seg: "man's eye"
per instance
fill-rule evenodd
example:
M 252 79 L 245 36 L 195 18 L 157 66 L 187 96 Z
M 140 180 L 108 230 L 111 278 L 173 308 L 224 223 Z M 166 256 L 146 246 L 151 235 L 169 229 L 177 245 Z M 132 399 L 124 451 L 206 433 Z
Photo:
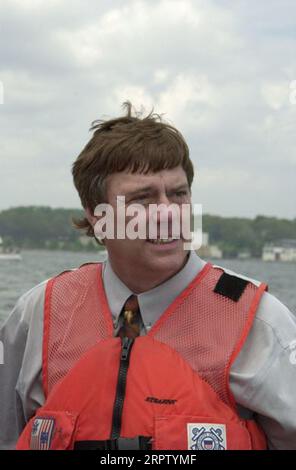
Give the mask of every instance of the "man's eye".
M 149 197 L 147 196 L 140 196 L 130 201 L 131 204 L 142 203 L 146 203 L 144 202 L 148 201 Z
M 175 194 L 179 197 L 186 196 L 187 195 L 187 191 L 177 191 Z

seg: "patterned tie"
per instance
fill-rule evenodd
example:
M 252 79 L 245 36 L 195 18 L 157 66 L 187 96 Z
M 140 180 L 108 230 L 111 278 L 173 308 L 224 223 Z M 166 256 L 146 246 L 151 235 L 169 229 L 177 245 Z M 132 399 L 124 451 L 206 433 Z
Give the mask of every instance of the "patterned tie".
M 131 295 L 127 300 L 123 308 L 123 325 L 119 331 L 118 336 L 122 338 L 125 337 L 132 338 L 136 338 L 140 333 L 140 324 L 141 318 L 139 306 L 137 296 Z

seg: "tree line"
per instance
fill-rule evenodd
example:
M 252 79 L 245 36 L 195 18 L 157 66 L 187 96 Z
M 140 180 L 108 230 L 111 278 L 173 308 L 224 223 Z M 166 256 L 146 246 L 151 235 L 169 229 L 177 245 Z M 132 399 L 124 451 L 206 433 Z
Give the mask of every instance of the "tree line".
M 15 246 L 21 249 L 50 249 L 85 250 L 96 250 L 101 247 L 95 243 L 86 244 L 82 238 L 83 232 L 74 228 L 72 218 L 83 218 L 83 211 L 79 209 L 54 208 L 43 206 L 27 206 L 7 209 L 0 212 L 0 235 L 5 246 Z M 296 239 L 296 218 L 293 220 L 283 219 L 261 215 L 254 218 L 223 217 L 214 215 L 205 214 L 202 219 L 203 225 L 203 231 L 209 233 L 210 243 L 217 245 L 221 248 L 225 257 L 235 257 L 242 251 L 247 251 L 254 257 L 260 257 L 265 243 L 274 243 L 282 239 Z

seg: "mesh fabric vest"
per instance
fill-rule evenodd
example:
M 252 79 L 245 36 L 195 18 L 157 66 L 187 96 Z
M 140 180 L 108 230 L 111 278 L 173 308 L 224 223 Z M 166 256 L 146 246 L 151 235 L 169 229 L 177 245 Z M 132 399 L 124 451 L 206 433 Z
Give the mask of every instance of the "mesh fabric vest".
M 229 388 L 229 373 L 231 365 L 239 353 L 251 328 L 256 311 L 262 295 L 267 288 L 265 284 L 258 286 L 248 281 L 236 300 L 231 299 L 216 289 L 225 271 L 208 263 L 187 287 L 164 312 L 145 337 L 135 338 L 134 355 L 135 359 L 128 377 L 128 390 L 132 391 L 133 367 L 145 375 L 145 362 L 148 375 L 152 373 L 149 369 L 149 355 L 153 347 L 163 353 L 163 358 L 169 357 L 171 350 L 173 360 L 186 370 L 187 378 L 194 374 L 193 383 L 198 385 L 199 381 L 206 383 L 203 395 L 211 397 L 210 414 L 215 413 L 217 399 L 217 413 L 221 402 L 222 416 L 228 416 L 228 408 L 236 416 L 236 405 Z M 91 357 L 90 350 L 102 355 L 93 363 L 94 371 L 98 367 L 98 375 L 105 343 L 108 350 L 106 357 L 110 364 L 104 364 L 107 376 L 114 371 L 119 352 L 119 338 L 114 338 L 112 318 L 104 291 L 100 264 L 92 263 L 81 266 L 78 270 L 64 272 L 49 281 L 47 285 L 44 318 L 43 369 L 43 383 L 45 394 L 50 398 L 80 361 L 85 357 Z M 235 435 L 240 428 L 248 428 L 255 439 L 243 437 L 239 448 L 263 448 L 264 444 L 254 422 L 246 423 L 238 419 L 237 429 L 230 432 Z M 177 422 L 182 429 L 181 421 L 184 417 L 178 416 L 164 429 L 163 435 L 173 434 Z M 137 429 L 136 410 L 141 414 L 141 407 L 132 411 L 134 423 L 123 424 L 123 430 Z M 165 416 L 173 413 L 171 403 L 164 403 L 168 406 L 161 409 Z M 190 392 L 193 407 L 187 406 L 191 414 L 194 407 L 194 390 Z M 102 435 L 104 439 L 108 439 L 108 422 Z M 166 442 L 158 443 L 158 449 L 165 449 Z M 181 398 L 187 407 L 186 390 Z M 159 420 L 157 426 L 162 423 L 170 423 L 170 420 Z M 128 392 L 127 399 L 128 404 L 132 392 Z M 51 403 L 63 403 L 54 398 Z M 146 397 L 154 402 L 156 397 Z M 66 395 L 69 389 L 68 384 L 65 388 Z M 154 361 L 157 368 L 157 357 Z M 135 406 L 131 401 L 131 409 Z M 135 376 L 135 382 L 140 379 Z M 77 376 L 73 382 L 77 383 Z M 95 427 L 98 421 L 96 417 Z
M 250 282 L 238 302 L 234 302 L 225 297 L 216 294 L 212 291 L 224 270 L 207 264 L 191 283 L 167 309 L 147 334 L 170 346 L 180 354 L 202 378 L 206 380 L 226 403 L 232 402 L 228 387 L 229 369 L 241 349 L 251 327 L 261 297 L 266 288 L 265 283 L 258 287 Z M 96 263 L 84 264 L 77 270 L 64 272 L 49 281 L 46 290 L 44 325 L 43 369 L 43 382 L 45 394 L 68 372 L 82 355 L 99 341 L 113 337 L 113 324 L 104 289 L 101 273 L 102 265 Z

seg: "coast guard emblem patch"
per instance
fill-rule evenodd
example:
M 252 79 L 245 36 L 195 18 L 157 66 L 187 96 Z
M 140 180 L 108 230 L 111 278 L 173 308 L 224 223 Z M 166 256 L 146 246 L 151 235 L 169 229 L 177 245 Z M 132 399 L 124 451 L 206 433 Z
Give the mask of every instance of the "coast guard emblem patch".
M 39 417 L 34 419 L 31 434 L 31 439 L 30 448 L 33 450 L 49 450 L 52 438 L 54 427 L 55 422 L 54 418 L 47 417 L 43 419 Z
M 205 423 L 187 423 L 188 445 L 188 450 L 227 450 L 226 435 L 226 429 L 225 425 L 221 424 L 211 423 L 213 424 Z

